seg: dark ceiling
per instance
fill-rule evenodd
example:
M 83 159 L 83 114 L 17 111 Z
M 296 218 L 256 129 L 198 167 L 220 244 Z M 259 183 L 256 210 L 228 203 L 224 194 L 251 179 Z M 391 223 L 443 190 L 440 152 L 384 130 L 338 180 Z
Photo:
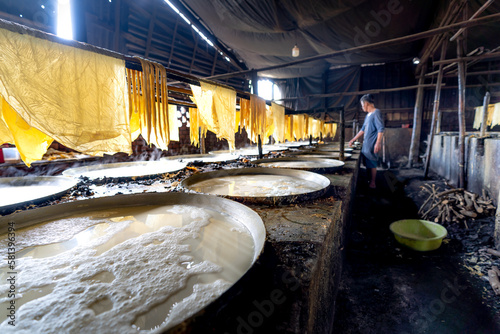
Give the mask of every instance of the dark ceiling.
M 446 11 L 463 3 L 462 0 L 439 1 L 431 0 L 272 0 L 169 0 L 215 43 L 216 48 L 209 45 L 163 0 L 72 0 L 75 39 L 130 55 L 140 55 L 159 62 L 170 68 L 203 77 L 250 69 L 282 64 L 294 60 L 417 33 L 438 27 Z M 429 38 L 409 43 L 346 55 L 259 73 L 259 75 L 283 79 L 303 77 L 321 77 L 328 69 L 342 65 L 353 65 L 407 61 L 421 55 L 430 42 Z M 55 25 L 56 0 L 1 0 L 0 5 L 0 17 L 53 33 Z M 471 50 L 478 47 L 493 49 L 500 44 L 494 36 L 500 35 L 499 21 L 482 26 L 469 28 L 467 32 L 467 49 Z M 462 6 L 464 10 L 451 21 L 457 22 L 469 17 L 487 0 L 469 0 Z M 247 89 L 248 85 L 244 76 L 223 80 L 239 89 Z M 480 17 L 500 12 L 500 2 L 496 1 Z M 291 57 L 292 47 L 296 44 L 300 49 L 300 56 L 296 58 Z M 450 43 L 447 58 L 455 57 L 455 43 Z

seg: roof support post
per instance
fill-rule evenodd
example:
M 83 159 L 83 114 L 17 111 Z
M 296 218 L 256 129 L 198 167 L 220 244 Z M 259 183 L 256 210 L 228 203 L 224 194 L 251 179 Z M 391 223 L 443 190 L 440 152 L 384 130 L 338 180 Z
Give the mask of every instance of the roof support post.
M 436 87 L 434 101 L 433 112 L 430 132 L 429 133 L 427 150 L 426 157 L 424 172 L 424 178 L 427 178 L 428 173 L 429 169 L 432 150 L 433 142 L 435 134 L 435 129 L 439 112 L 440 98 L 441 88 L 443 76 L 443 64 L 439 65 L 439 70 Z M 446 51 L 448 44 L 448 42 L 446 38 L 441 45 L 441 52 L 440 59 L 443 60 L 446 56 Z
M 459 134 L 459 146 L 458 169 L 458 188 L 465 188 L 465 132 L 466 128 L 465 121 L 465 87 L 466 83 L 465 66 L 465 61 L 462 60 L 458 62 L 458 112 Z M 457 40 L 457 58 L 461 58 L 463 54 L 464 50 L 464 39 L 460 36 Z
M 480 137 L 482 138 L 486 137 L 486 130 L 487 126 L 486 124 L 487 120 L 488 108 L 490 101 L 490 92 L 486 92 L 483 102 L 483 108 L 482 121 L 480 131 Z
M 413 126 L 411 143 L 408 160 L 408 167 L 411 168 L 413 164 L 418 162 L 418 155 L 420 143 L 421 130 L 423 109 L 424 85 L 424 77 L 426 66 L 424 63 L 421 70 L 417 92 L 416 97 L 416 101 L 414 109 Z

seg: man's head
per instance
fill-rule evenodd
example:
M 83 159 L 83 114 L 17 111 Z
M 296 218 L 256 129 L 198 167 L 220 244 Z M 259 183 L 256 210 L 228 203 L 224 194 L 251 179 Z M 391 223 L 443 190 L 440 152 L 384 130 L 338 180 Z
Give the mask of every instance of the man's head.
M 368 112 L 369 112 L 375 109 L 374 106 L 374 100 L 372 95 L 370 94 L 366 94 L 361 97 L 360 101 L 363 111 Z

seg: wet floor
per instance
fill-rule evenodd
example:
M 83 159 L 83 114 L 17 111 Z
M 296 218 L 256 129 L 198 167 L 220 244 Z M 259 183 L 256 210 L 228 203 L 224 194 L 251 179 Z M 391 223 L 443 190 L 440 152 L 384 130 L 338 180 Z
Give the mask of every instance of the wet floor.
M 391 222 L 401 219 L 417 217 L 418 207 L 404 192 L 419 190 L 408 188 L 413 179 L 421 179 L 422 172 L 418 170 L 404 170 L 400 172 L 379 171 L 377 176 L 378 188 L 375 192 L 369 189 L 364 169 L 360 173 L 346 249 L 343 273 L 336 303 L 335 323 L 333 333 L 500 333 L 500 316 L 481 295 L 485 286 L 469 273 L 461 263 L 460 255 L 464 251 L 457 240 L 448 240 L 436 251 L 422 253 L 403 248 L 395 240 L 388 228 Z

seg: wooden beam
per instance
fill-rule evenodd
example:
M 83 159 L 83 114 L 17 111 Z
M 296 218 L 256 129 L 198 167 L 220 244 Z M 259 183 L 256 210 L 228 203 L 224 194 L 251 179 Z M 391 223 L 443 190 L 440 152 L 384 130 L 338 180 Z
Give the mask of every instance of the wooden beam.
M 156 12 L 157 14 L 156 6 L 153 6 L 153 12 L 150 17 L 148 32 L 147 38 L 146 40 L 145 57 L 148 58 L 151 49 L 152 37 L 153 35 L 156 18 Z
M 441 86 L 443 78 L 443 65 L 439 65 L 439 73 L 434 98 L 433 114 L 432 116 L 431 127 L 428 138 L 428 143 L 426 153 L 426 158 L 424 170 L 424 178 L 427 178 L 429 169 L 432 151 L 433 142 L 435 134 L 435 129 L 437 121 L 439 117 L 439 110 L 441 90 Z M 440 59 L 444 60 L 446 56 L 446 51 L 448 43 L 446 39 L 441 46 L 441 52 Z
M 176 39 L 178 26 L 179 22 L 179 18 L 178 17 L 175 24 L 174 31 L 172 37 L 172 41 L 170 50 L 169 57 L 167 65 L 168 66 L 170 67 L 171 62 L 175 47 L 175 41 Z
M 417 91 L 416 97 L 416 101 L 414 109 L 413 125 L 411 143 L 408 160 L 408 167 L 411 168 L 414 163 L 418 162 L 419 154 L 420 141 L 422 122 L 423 108 L 424 88 L 423 86 L 425 78 L 424 76 L 425 72 L 426 66 L 422 66 L 421 70 L 419 82 L 419 87 Z
M 488 92 L 486 92 L 483 102 L 483 108 L 482 121 L 480 131 L 480 136 L 484 138 L 486 135 L 487 121 L 488 109 L 490 101 L 490 93 Z
M 491 59 L 496 58 L 500 58 L 500 52 L 496 52 L 492 53 L 489 53 L 477 56 L 463 57 L 464 56 L 451 59 L 437 61 L 433 62 L 433 65 L 448 64 L 461 62 L 479 60 Z
M 469 20 L 469 21 L 477 17 L 478 16 L 491 5 L 494 1 L 495 0 L 489 0 L 478 9 L 471 17 Z M 464 32 L 466 28 L 464 27 L 465 28 L 460 28 L 450 39 L 451 42 L 455 41 L 458 37 L 459 36 Z
M 465 72 L 465 61 L 459 61 L 458 66 L 458 111 L 459 133 L 459 145 L 458 170 L 458 188 L 465 188 L 465 132 L 466 128 L 465 123 L 465 79 L 466 81 Z M 457 38 L 457 58 L 461 59 L 463 54 L 464 48 L 464 41 L 462 37 Z
M 114 50 L 118 52 L 120 52 L 120 34 L 121 30 L 120 27 L 121 7 L 121 0 L 116 0 L 114 4 L 115 14 L 115 21 L 114 42 Z
M 441 34 L 437 35 L 433 35 L 429 42 L 430 43 L 426 43 L 423 48 L 424 51 L 419 63 L 416 68 L 416 73 L 420 73 L 422 65 L 427 62 L 430 56 L 434 54 L 437 49 L 445 39 L 445 34 Z M 467 2 L 462 0 L 459 5 L 458 2 L 461 0 L 454 0 L 449 3 L 448 8 L 442 20 L 439 25 L 439 27 L 445 26 L 456 20 L 457 15 L 466 3 Z
M 270 66 L 257 69 L 246 70 L 208 77 L 207 79 L 220 79 L 229 77 L 240 76 L 251 73 L 253 71 L 262 72 L 310 62 L 318 60 L 326 59 L 362 51 L 366 51 L 413 42 L 419 40 L 438 34 L 454 30 L 458 28 L 475 26 L 500 20 L 500 13 L 496 13 L 491 15 L 467 21 L 460 22 L 418 33 L 388 40 L 364 45 L 336 51 L 324 54 L 305 58 L 298 60 L 277 65 Z
M 193 51 L 193 53 L 189 70 L 189 74 L 191 74 L 195 59 L 196 59 L 196 53 L 198 48 L 199 40 L 199 36 L 193 32 L 193 36 L 195 40 L 195 45 Z
M 432 88 L 436 86 L 436 84 L 423 84 L 421 85 L 416 85 L 401 87 L 392 88 L 378 89 L 374 89 L 361 91 L 349 92 L 343 92 L 323 94 L 314 94 L 308 95 L 308 97 L 315 98 L 324 98 L 338 96 L 352 96 L 368 94 L 377 94 L 387 92 L 392 92 L 417 89 L 420 87 L 427 88 Z M 285 98 L 274 100 L 277 101 L 284 101 L 302 99 L 305 97 L 288 97 L 290 98 Z

